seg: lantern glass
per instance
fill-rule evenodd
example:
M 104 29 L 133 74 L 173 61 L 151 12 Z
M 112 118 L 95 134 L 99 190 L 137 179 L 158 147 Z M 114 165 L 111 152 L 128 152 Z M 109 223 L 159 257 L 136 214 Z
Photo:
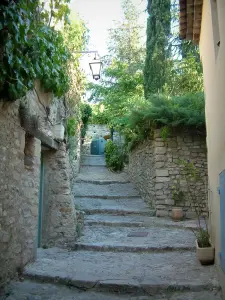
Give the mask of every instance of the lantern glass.
M 96 58 L 90 63 L 89 63 L 93 78 L 93 79 L 97 80 L 100 79 L 100 74 L 102 66 L 102 62 L 98 60 Z

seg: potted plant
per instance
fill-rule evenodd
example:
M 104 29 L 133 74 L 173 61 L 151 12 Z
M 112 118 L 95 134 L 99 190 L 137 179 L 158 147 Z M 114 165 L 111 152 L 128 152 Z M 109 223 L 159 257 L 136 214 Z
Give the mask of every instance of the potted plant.
M 196 251 L 197 257 L 201 264 L 204 265 L 213 264 L 215 255 L 215 247 L 212 245 L 209 232 L 206 218 L 202 208 L 201 197 L 198 197 L 192 186 L 194 184 L 197 182 L 201 182 L 205 186 L 205 182 L 201 175 L 200 170 L 196 168 L 192 162 L 183 160 L 180 160 L 179 163 L 181 165 L 185 175 L 184 176 L 186 180 L 188 190 L 188 194 L 191 202 L 191 208 L 193 208 L 196 214 L 197 220 L 197 230 L 193 230 L 196 237 Z M 204 224 L 202 223 L 202 219 L 204 220 Z
M 211 244 L 207 223 L 205 228 L 202 227 L 200 222 L 199 221 L 197 231 L 194 231 L 196 238 L 196 251 L 197 257 L 200 262 L 202 265 L 206 265 L 213 264 L 214 262 L 215 251 L 215 247 Z
M 174 201 L 175 207 L 172 208 L 172 217 L 173 221 L 180 221 L 184 218 L 184 214 L 183 209 L 180 205 L 182 202 L 184 198 L 184 193 L 180 188 L 180 182 L 178 179 L 178 182 L 172 186 L 172 198 Z

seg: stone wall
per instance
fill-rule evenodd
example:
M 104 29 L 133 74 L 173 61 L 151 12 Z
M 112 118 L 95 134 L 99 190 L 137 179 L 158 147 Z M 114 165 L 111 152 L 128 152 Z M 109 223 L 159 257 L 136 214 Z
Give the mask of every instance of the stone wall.
M 32 145 L 28 145 L 28 139 L 23 128 L 21 128 L 18 114 L 19 100 L 14 103 L 0 103 L 0 138 L 1 142 L 0 151 L 0 239 L 0 264 L 1 268 L 0 277 L 0 285 L 5 282 L 7 278 L 12 276 L 24 266 L 28 262 L 35 258 L 37 245 L 36 240 L 37 232 L 38 198 L 39 173 L 40 159 L 40 143 L 37 139 L 33 138 Z M 29 152 L 32 149 L 34 156 L 28 160 Z
M 43 203 L 44 205 L 43 209 L 45 212 L 42 227 L 42 245 L 47 247 L 60 246 L 70 246 L 74 244 L 76 235 L 76 218 L 75 209 L 73 204 L 70 184 L 69 161 L 65 144 L 62 142 L 58 151 L 50 150 L 52 151 L 44 151 L 43 159 L 44 161 L 44 199 L 48 199 Z
M 135 148 L 130 155 L 129 160 L 128 170 L 131 180 L 136 186 L 140 192 L 141 196 L 148 202 L 151 207 L 155 207 L 155 177 L 154 158 L 154 147 L 153 142 L 147 141 Z
M 154 139 L 147 141 L 140 145 L 134 150 L 130 154 L 128 171 L 132 182 L 136 185 L 144 199 L 148 202 L 150 206 L 156 208 L 156 216 L 167 216 L 171 214 L 171 210 L 175 205 L 172 195 L 172 186 L 180 179 L 181 189 L 185 195 L 184 201 L 178 205 L 182 206 L 187 218 L 193 218 L 195 215 L 193 206 L 192 206 L 187 192 L 188 190 L 182 169 L 177 163 L 179 159 L 193 162 L 196 167 L 200 170 L 202 182 L 196 182 L 191 188 L 191 193 L 196 193 L 198 200 L 201 204 L 205 213 L 207 213 L 207 164 L 206 139 L 204 135 L 200 135 L 193 132 L 175 131 L 164 141 L 160 134 L 160 130 L 155 130 Z
M 63 122 L 65 115 L 65 108 L 62 100 L 54 99 L 51 94 L 46 94 L 36 85 L 36 91 L 30 91 L 25 98 L 12 102 L 0 102 L 0 138 L 1 142 L 0 151 L 0 262 L 0 286 L 6 282 L 7 278 L 11 278 L 29 262 L 35 259 L 37 247 L 38 221 L 38 213 L 42 214 L 42 238 L 41 245 L 64 246 L 73 243 L 76 236 L 76 216 L 70 189 L 70 170 L 68 162 L 68 153 L 63 138 L 59 138 L 58 134 L 55 130 L 55 125 Z M 43 211 L 39 212 L 38 208 L 40 187 L 40 161 L 41 153 L 43 153 L 45 168 Z
M 80 170 L 81 152 L 81 134 L 80 127 L 77 131 L 76 135 L 71 137 L 68 137 L 68 146 L 70 170 L 70 175 L 71 185 L 77 176 Z

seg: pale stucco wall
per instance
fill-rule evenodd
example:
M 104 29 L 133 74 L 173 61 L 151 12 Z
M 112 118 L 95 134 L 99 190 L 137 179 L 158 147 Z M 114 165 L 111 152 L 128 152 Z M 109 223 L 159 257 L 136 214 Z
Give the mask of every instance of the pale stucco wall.
M 217 189 L 219 185 L 219 175 L 225 168 L 225 85 L 225 4 L 225 0 L 205 0 L 203 6 L 202 29 L 201 28 L 200 46 L 201 56 L 203 64 L 204 76 L 204 84 L 206 100 L 206 112 L 207 134 L 208 160 L 209 192 L 209 204 L 211 224 L 211 228 L 212 240 L 216 247 L 216 260 L 219 264 L 220 240 L 220 198 Z M 220 46 L 216 45 L 220 40 Z

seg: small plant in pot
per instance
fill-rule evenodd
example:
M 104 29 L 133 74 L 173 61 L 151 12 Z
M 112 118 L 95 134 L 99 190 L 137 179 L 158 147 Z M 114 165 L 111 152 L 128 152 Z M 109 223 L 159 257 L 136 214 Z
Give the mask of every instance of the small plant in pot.
M 201 227 L 200 219 L 199 221 L 198 227 L 197 231 L 194 231 L 196 238 L 196 251 L 197 257 L 200 262 L 202 265 L 206 265 L 213 264 L 214 262 L 215 250 L 214 245 L 213 247 L 210 240 L 210 236 L 206 222 L 205 221 L 206 226 L 204 229 L 202 225 Z
M 204 177 L 201 176 L 201 169 L 195 167 L 195 166 L 191 161 L 180 160 L 179 163 L 182 168 L 184 172 L 184 176 L 186 180 L 188 192 L 188 197 L 190 198 L 191 206 L 194 210 L 196 214 L 197 220 L 197 230 L 193 230 L 196 237 L 196 253 L 198 259 L 202 265 L 208 265 L 214 263 L 215 252 L 215 248 L 212 244 L 210 238 L 207 221 L 203 209 L 202 202 L 202 198 L 198 197 L 198 193 L 196 191 L 193 187 L 198 181 L 201 185 L 206 186 L 205 182 Z M 202 219 L 204 220 L 204 224 L 202 223 Z
M 181 189 L 180 186 L 180 182 L 178 179 L 178 182 L 173 185 L 172 188 L 172 198 L 174 201 L 175 207 L 172 208 L 172 217 L 173 221 L 180 221 L 184 218 L 184 214 L 183 209 L 181 206 L 182 201 L 183 202 L 184 197 L 184 193 Z

